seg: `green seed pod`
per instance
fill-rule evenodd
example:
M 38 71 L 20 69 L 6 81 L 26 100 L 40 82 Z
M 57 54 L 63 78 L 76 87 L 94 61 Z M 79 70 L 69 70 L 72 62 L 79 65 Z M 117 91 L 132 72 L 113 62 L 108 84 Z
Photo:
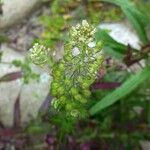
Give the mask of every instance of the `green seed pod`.
M 74 98 L 79 101 L 83 98 L 82 97 L 80 94 L 76 94 L 75 96 L 74 94 Z
M 87 99 L 86 99 L 83 97 L 82 96 L 79 100 L 79 102 L 83 104 L 87 103 Z
M 83 80 L 81 76 L 80 75 L 77 79 L 77 80 L 79 83 L 83 83 Z
M 59 100 L 55 98 L 54 98 L 51 103 L 54 108 L 57 109 L 58 109 L 59 104 Z
M 65 85 L 70 86 L 71 85 L 71 81 L 69 79 L 65 79 L 64 82 Z
M 62 106 L 66 104 L 66 100 L 67 100 L 65 96 L 61 96 L 59 99 Z
M 67 112 L 68 111 L 71 111 L 73 107 L 71 103 L 70 104 L 68 103 L 65 108 Z
M 56 89 L 51 88 L 51 91 L 50 89 L 52 96 L 57 96 L 57 94 L 58 94 Z
M 83 89 L 88 89 L 90 85 L 89 84 L 88 82 L 84 81 L 85 82 L 81 85 Z
M 75 96 L 76 95 L 78 94 L 78 90 L 75 88 L 71 88 L 70 93 Z
M 60 85 L 56 82 L 52 82 L 51 85 L 52 89 L 57 90 L 58 89 Z
M 60 71 L 62 71 L 66 68 L 64 68 L 64 63 L 60 63 L 58 67 L 59 72 Z
M 61 77 L 61 72 L 58 70 L 57 70 L 53 73 L 53 77 L 54 75 L 56 79 L 57 78 Z
M 63 95 L 65 93 L 65 89 L 62 87 L 60 87 L 57 89 L 58 95 Z
M 91 93 L 90 90 L 83 90 L 83 95 L 86 97 L 90 97 Z
M 70 114 L 72 115 L 70 116 L 77 117 L 79 116 L 79 111 L 77 109 L 73 109 L 75 110 L 72 110 Z
M 67 61 L 71 61 L 72 59 L 72 57 L 68 55 L 66 55 L 65 57 L 64 55 L 64 60 Z

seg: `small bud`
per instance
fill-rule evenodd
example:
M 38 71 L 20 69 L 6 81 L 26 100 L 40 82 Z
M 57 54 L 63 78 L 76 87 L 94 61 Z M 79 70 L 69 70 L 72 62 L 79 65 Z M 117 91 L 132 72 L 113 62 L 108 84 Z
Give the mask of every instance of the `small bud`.
M 57 109 L 59 105 L 59 100 L 55 98 L 54 98 L 51 103 L 55 109 Z
M 71 104 L 67 104 L 66 107 L 66 111 L 71 111 L 72 109 L 72 105 Z
M 83 90 L 83 94 L 87 97 L 89 97 L 91 94 L 92 93 L 88 90 Z
M 71 111 L 71 116 L 76 117 L 80 116 L 79 115 L 79 111 L 75 109 Z
M 63 95 L 65 92 L 64 88 L 62 87 L 60 87 L 57 89 L 58 95 Z
M 85 19 L 84 21 L 83 19 L 82 24 L 84 27 L 89 27 L 89 25 L 87 21 Z
M 77 95 L 78 94 L 78 90 L 75 88 L 71 88 L 71 90 L 70 91 L 72 95 Z

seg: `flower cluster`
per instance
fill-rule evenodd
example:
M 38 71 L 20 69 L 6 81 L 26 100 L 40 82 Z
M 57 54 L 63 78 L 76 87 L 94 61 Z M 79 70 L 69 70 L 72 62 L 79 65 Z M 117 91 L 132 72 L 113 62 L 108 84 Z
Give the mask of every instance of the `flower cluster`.
M 50 49 L 48 49 L 42 45 L 41 45 L 37 43 L 29 50 L 30 52 L 30 57 L 32 61 L 34 64 L 42 66 L 46 64 L 46 62 L 47 64 L 49 60 L 49 56 L 48 58 L 50 51 Z
M 102 62 L 101 45 L 101 44 L 95 42 L 94 36 L 95 32 L 95 27 L 94 29 L 92 25 L 91 27 L 85 20 L 80 24 L 76 25 L 76 26 L 71 28 L 69 39 L 70 39 L 67 44 L 66 42 L 64 55 L 62 59 L 54 65 L 52 72 L 53 80 L 51 84 L 51 94 L 52 94 L 54 98 L 52 102 L 52 104 L 57 110 L 61 111 L 65 111 L 66 115 L 76 117 L 83 117 L 87 114 L 87 110 L 86 108 L 88 103 L 87 103 L 90 98 L 91 93 L 89 88 L 91 84 L 95 81 L 97 74 Z
M 51 67 L 52 73 L 51 71 L 52 76 L 51 89 L 51 94 L 53 97 L 52 104 L 54 108 L 61 112 L 65 112 L 66 116 L 75 117 L 85 117 L 87 114 L 87 109 L 91 94 L 90 88 L 91 84 L 95 81 L 98 72 L 102 62 L 101 46 L 102 47 L 101 43 L 96 43 L 94 35 L 96 31 L 93 26 L 89 25 L 87 21 L 83 20 L 82 24 L 78 24 L 74 27 L 72 27 L 70 31 L 69 40 L 65 45 L 64 50 L 64 54 L 63 58 L 58 61 L 57 62 L 53 60 L 53 64 Z M 40 65 L 44 65 L 49 62 L 50 58 L 52 60 L 49 54 L 50 50 L 45 48 L 45 47 L 37 44 L 30 50 L 31 52 L 30 57 L 33 63 Z

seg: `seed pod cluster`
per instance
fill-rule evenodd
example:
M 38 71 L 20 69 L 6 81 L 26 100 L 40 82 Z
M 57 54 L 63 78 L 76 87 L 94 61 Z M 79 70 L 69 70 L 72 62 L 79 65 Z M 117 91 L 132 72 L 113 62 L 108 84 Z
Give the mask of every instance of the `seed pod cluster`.
M 89 25 L 87 21 L 83 20 L 82 24 L 78 24 L 74 27 L 71 28 L 70 33 L 69 39 L 70 39 L 66 44 L 65 46 L 64 57 L 58 62 L 53 66 L 52 73 L 53 80 L 51 84 L 51 94 L 53 95 L 54 99 L 52 100 L 52 104 L 55 109 L 65 112 L 67 116 L 78 117 L 85 117 L 87 114 L 87 109 L 88 103 L 90 99 L 91 94 L 90 89 L 91 84 L 94 82 L 97 76 L 97 73 L 102 63 L 101 44 L 102 43 L 96 43 L 94 35 L 96 30 L 93 26 Z

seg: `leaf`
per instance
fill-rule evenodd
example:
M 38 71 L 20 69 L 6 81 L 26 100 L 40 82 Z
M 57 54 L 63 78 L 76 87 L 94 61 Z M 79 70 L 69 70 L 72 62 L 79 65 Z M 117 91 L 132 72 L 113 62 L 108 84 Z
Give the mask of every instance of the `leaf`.
M 113 58 L 119 59 L 119 60 L 124 58 L 125 54 L 124 55 L 118 52 L 118 49 L 114 48 L 114 50 L 112 47 L 108 46 L 103 46 L 103 50 L 104 54 L 105 54 L 112 57 Z
M 115 57 L 120 58 L 124 56 L 126 54 L 127 46 L 120 43 L 114 40 L 105 30 L 101 29 L 97 29 L 97 31 L 95 35 L 96 41 L 99 42 L 97 41 L 102 41 L 103 45 L 104 52 L 108 53 Z
M 13 125 L 16 129 L 17 128 L 21 127 L 21 116 L 20 103 L 20 94 L 22 93 L 19 92 L 18 96 L 15 102 L 14 109 L 14 117 L 13 115 L 14 119 L 13 122 L 14 120 Z
M 138 14 L 135 14 L 133 10 L 130 9 L 132 8 L 124 8 L 123 11 L 126 15 L 128 19 L 132 24 L 140 38 L 143 43 L 144 44 L 148 44 L 148 37 L 147 37 L 144 25 L 140 19 L 137 15 Z
M 126 52 L 127 46 L 118 42 L 111 37 L 106 31 L 106 30 L 101 29 L 97 29 L 97 31 L 95 35 L 97 41 L 103 40 L 101 41 L 104 42 L 105 45 L 108 45 L 113 48 L 118 50 L 118 53 L 125 54 Z
M 120 86 L 120 83 L 116 82 L 100 82 L 93 84 L 92 87 L 93 90 L 100 89 L 112 89 L 116 88 Z
M 115 58 L 119 59 L 123 59 L 126 54 L 127 54 L 127 50 L 129 45 L 125 45 L 116 41 L 108 34 L 106 30 L 98 28 L 96 33 L 95 36 L 97 42 L 102 41 L 103 45 L 103 52 L 106 54 L 110 55 Z M 132 49 L 135 53 L 139 51 L 133 48 Z
M 22 77 L 22 72 L 20 71 L 16 72 L 9 73 L 5 75 L 0 78 L 0 82 L 9 82 L 15 80 L 16 80 Z
M 146 16 L 141 12 L 143 11 L 139 11 L 131 2 L 128 1 L 130 0 L 99 0 L 101 1 L 108 2 L 118 5 L 120 7 L 121 7 L 122 10 L 132 25 L 136 31 L 138 35 L 143 43 L 144 44 L 148 44 L 148 38 L 146 34 L 146 29 L 145 31 L 146 22 L 149 20 L 146 20 L 144 16 Z
M 142 13 L 143 14 L 145 15 L 140 17 L 143 21 L 143 23 L 147 26 L 149 26 L 150 24 L 150 15 L 149 11 L 146 11 L 150 9 L 150 2 L 143 2 L 139 1 L 139 4 L 137 1 L 138 7 L 138 8 Z
M 122 98 L 126 96 L 132 92 L 134 90 L 144 81 L 148 78 L 150 77 L 150 67 L 146 67 L 146 68 L 134 75 L 133 75 L 118 88 L 111 93 L 106 96 L 103 98 L 90 109 L 90 113 L 91 115 L 95 115 L 97 113 L 110 106 Z

